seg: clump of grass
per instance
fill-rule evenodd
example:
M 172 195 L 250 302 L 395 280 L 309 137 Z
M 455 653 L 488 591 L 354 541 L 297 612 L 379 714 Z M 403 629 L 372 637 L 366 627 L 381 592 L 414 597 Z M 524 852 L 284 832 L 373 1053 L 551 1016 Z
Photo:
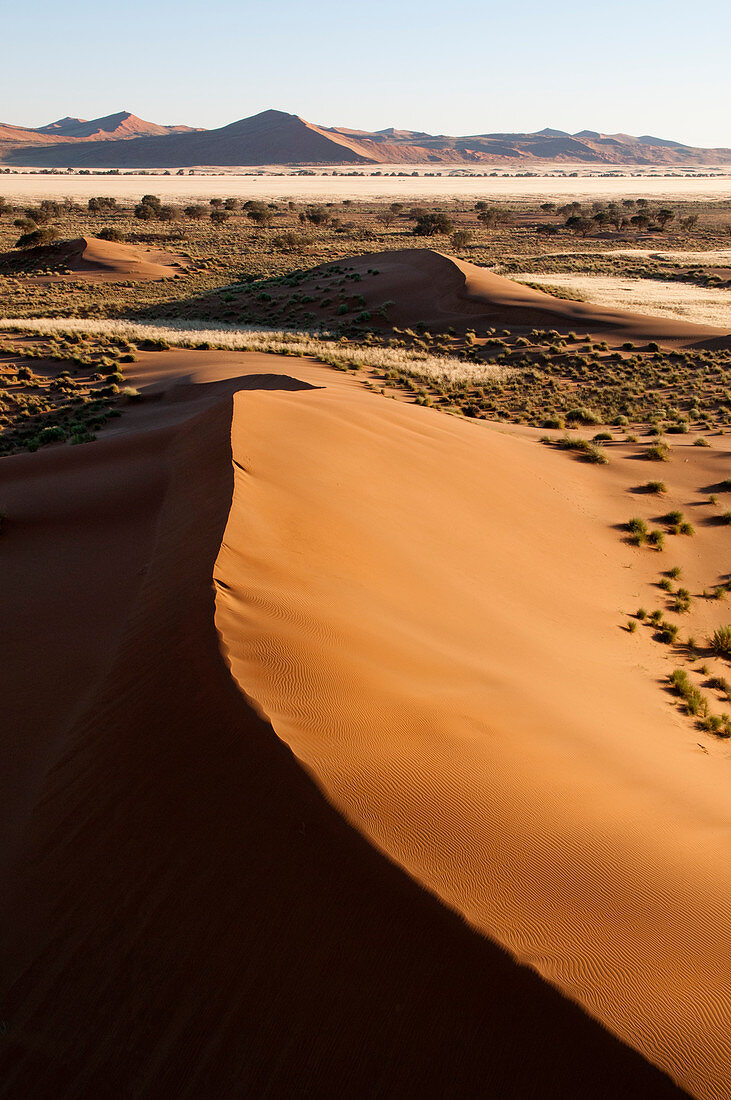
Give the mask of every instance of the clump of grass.
M 565 436 L 555 442 L 560 449 L 575 451 L 586 461 L 593 464 L 605 464 L 609 461 L 600 447 L 580 437 L 575 437 Z
M 731 625 L 724 625 L 717 628 L 709 638 L 709 648 L 714 655 L 722 657 L 728 660 L 731 659 Z
M 630 633 L 634 633 L 637 629 L 637 622 L 631 618 L 626 624 L 626 628 Z
M 647 449 L 644 454 L 645 458 L 652 461 L 668 461 L 669 457 L 669 448 L 664 442 L 656 442 Z
M 700 723 L 700 727 L 715 735 L 723 738 L 727 738 L 731 737 L 731 718 L 725 713 L 721 715 L 707 715 L 703 717 Z
M 647 542 L 649 533 L 646 522 L 639 517 L 632 517 L 627 524 L 627 528 L 630 533 L 630 540 L 634 545 L 641 546 Z
M 662 643 L 667 644 L 672 644 L 676 642 L 678 631 L 678 625 L 664 621 L 658 624 L 658 629 L 657 640 Z
M 684 669 L 676 669 L 669 675 L 669 680 L 677 695 L 683 699 L 687 713 L 694 716 L 704 716 L 708 714 L 708 703 L 704 695 L 691 683 Z
M 654 494 L 665 494 L 667 491 L 667 487 L 665 483 L 661 481 L 653 480 L 640 487 L 642 491 Z
M 724 677 L 716 676 L 712 676 L 708 682 L 708 687 L 723 694 L 731 701 L 731 685 Z
M 672 606 L 672 610 L 676 613 L 682 614 L 690 612 L 691 600 L 691 596 L 688 589 L 682 587 L 677 589 Z
M 658 529 L 654 529 L 649 531 L 647 537 L 647 543 L 655 549 L 659 551 L 663 549 L 664 545 L 664 533 Z

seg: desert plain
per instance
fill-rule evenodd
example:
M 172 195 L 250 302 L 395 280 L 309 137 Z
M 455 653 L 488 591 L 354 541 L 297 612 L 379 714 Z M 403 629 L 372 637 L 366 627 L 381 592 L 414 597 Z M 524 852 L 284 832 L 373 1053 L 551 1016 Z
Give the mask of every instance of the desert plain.
M 530 179 L 531 190 L 456 192 L 432 178 L 427 192 L 324 191 L 323 179 L 237 182 L 186 177 L 109 177 L 75 177 L 0 175 L 0 538 L 4 634 L 0 860 L 3 870 L 0 1063 L 5 1096 L 250 1096 L 728 1097 L 731 1093 L 728 856 L 731 748 L 731 204 L 720 180 L 608 192 L 605 181 Z

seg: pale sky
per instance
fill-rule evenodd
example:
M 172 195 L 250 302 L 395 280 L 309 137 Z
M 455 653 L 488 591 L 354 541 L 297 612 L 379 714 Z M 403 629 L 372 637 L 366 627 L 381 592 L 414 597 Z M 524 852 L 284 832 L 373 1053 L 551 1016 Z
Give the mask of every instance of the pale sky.
M 122 5 L 101 5 L 98 0 L 29 0 L 6 6 L 2 16 L 3 60 L 0 69 L 0 121 L 35 127 L 66 115 L 92 118 L 126 109 L 150 121 L 217 127 L 274 106 L 317 123 L 375 130 L 390 126 L 439 133 L 531 132 L 547 126 L 574 132 L 583 128 L 669 138 L 695 145 L 731 147 L 731 1 L 709 0 L 695 6 L 673 0 L 615 0 L 611 3 L 533 0 L 493 3 L 488 0 L 404 0 L 378 0 L 357 4 L 323 0 L 244 3 L 231 0 L 128 0 Z

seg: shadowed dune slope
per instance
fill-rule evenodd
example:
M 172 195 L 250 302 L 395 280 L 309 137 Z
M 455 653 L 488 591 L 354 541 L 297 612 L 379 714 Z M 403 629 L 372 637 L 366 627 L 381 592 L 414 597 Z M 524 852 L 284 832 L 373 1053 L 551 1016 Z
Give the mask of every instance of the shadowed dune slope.
M 27 722 L 43 744 L 9 736 L 3 752 L 16 760 L 16 823 L 9 835 L 11 863 L 1 914 L 2 1094 L 8 1096 L 438 1096 L 656 1098 L 680 1095 L 667 1079 L 531 972 L 475 932 L 375 850 L 331 808 L 286 747 L 251 709 L 226 668 L 215 629 L 212 575 L 232 499 L 231 390 L 246 387 L 237 401 L 310 399 L 329 374 L 322 368 L 297 363 L 303 382 L 291 379 L 292 360 L 230 355 L 229 374 L 250 374 L 243 381 L 215 382 L 223 368 L 184 370 L 196 356 L 169 373 L 170 394 L 132 411 L 104 440 L 71 450 L 63 447 L 0 463 L 0 490 L 11 506 L 2 539 L 19 587 L 46 586 L 25 605 L 3 587 L 5 640 L 20 629 L 35 641 L 37 658 L 2 666 L 4 707 L 17 720 L 33 705 L 47 717 Z M 39 675 L 69 678 L 65 696 L 36 699 Z M 159 356 L 149 380 L 160 385 L 165 373 Z
M 463 330 L 471 326 L 548 327 L 563 332 L 600 335 L 617 342 L 628 340 L 689 344 L 727 338 L 727 331 L 656 316 L 651 317 L 558 298 L 482 268 L 428 248 L 414 248 L 361 255 L 316 267 L 295 286 L 299 298 L 305 292 L 316 301 L 324 296 L 358 298 L 358 305 L 350 304 L 353 315 L 363 308 L 371 313 L 369 324 L 379 328 L 385 321 L 402 327 L 421 323 L 434 332 L 451 326 Z M 275 301 L 286 300 L 293 292 L 275 284 L 268 288 Z M 322 312 L 338 324 L 337 300 Z M 347 280 L 347 275 L 360 275 L 358 281 Z
M 376 844 L 478 928 L 505 945 L 698 1096 L 720 1100 L 731 1092 L 731 1045 L 724 1023 L 731 1009 L 726 951 L 731 905 L 724 838 L 729 828 L 727 742 L 703 754 L 692 722 L 672 707 L 660 684 L 674 665 L 665 648 L 633 649 L 622 618 L 646 599 L 657 557 L 629 550 L 613 527 L 632 511 L 626 489 L 644 475 L 634 457 L 597 469 L 483 425 L 354 391 L 335 384 L 301 394 L 256 394 L 235 399 L 233 447 L 236 472 L 234 501 L 216 571 L 219 586 L 217 623 L 235 676 L 347 818 Z M 728 449 L 688 463 L 688 445 L 662 471 L 669 482 L 696 492 L 728 470 Z M 708 553 L 708 577 L 727 570 L 724 541 L 713 528 L 698 534 L 694 555 Z

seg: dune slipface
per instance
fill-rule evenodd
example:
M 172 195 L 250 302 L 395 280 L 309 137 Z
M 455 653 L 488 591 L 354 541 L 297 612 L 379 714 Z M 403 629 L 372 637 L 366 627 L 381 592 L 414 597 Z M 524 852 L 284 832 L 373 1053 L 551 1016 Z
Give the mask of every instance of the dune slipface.
M 574 837 L 576 911 L 547 930 L 540 897 L 528 898 L 532 875 L 561 833 L 539 775 L 530 774 L 537 752 L 527 733 L 540 685 L 506 719 L 503 681 L 513 659 L 511 586 L 502 607 L 504 655 L 475 647 L 476 630 L 445 559 L 429 552 L 434 574 L 410 610 L 424 571 L 427 535 L 438 552 L 445 523 L 465 522 L 449 553 L 460 557 L 467 584 L 474 571 L 475 536 L 501 502 L 482 465 L 486 453 L 518 459 L 516 478 L 537 508 L 516 443 L 410 409 L 390 409 L 323 367 L 269 356 L 173 353 L 140 357 L 137 382 L 157 394 L 96 443 L 3 460 L 1 489 L 8 516 L 2 535 L 15 586 L 41 587 L 26 605 L 3 585 L 4 622 L 12 629 L 29 607 L 36 652 L 2 665 L 4 710 L 24 736 L 10 737 L 12 814 L 5 832 L 6 889 L 2 907 L 2 1092 L 9 1096 L 319 1096 L 668 1097 L 681 1095 L 668 1079 L 526 967 L 520 966 L 455 914 L 485 926 L 484 860 L 507 893 L 492 922 L 501 927 L 517 903 L 531 902 L 517 928 L 521 955 L 539 969 L 570 954 L 579 924 L 594 916 L 585 888 L 599 880 L 626 906 L 627 852 L 596 871 L 590 830 Z M 235 685 L 221 653 L 214 615 L 238 679 L 276 718 L 278 732 L 317 777 L 317 786 Z M 582 953 L 571 991 L 584 1001 L 608 974 Z M 520 817 L 534 832 L 540 859 L 524 852 L 508 882 L 503 865 L 524 835 Z M 488 814 L 475 798 L 489 741 L 494 765 Z M 570 732 L 588 767 L 608 747 L 573 726 Z M 411 874 L 380 854 L 328 804 L 318 786 Z M 708 1029 L 700 1027 L 692 1070 L 704 1086 Z M 525 769 L 500 757 L 498 742 L 514 729 L 513 749 L 528 756 Z M 485 492 L 472 522 L 462 510 L 476 478 Z M 658 1061 L 673 1062 L 663 1019 L 657 1019 Z M 306 518 L 327 481 L 329 504 L 318 524 Z M 407 438 L 411 463 L 386 481 L 384 467 L 402 456 Z M 490 704 L 488 727 L 475 723 L 473 701 Z M 484 545 L 479 554 L 483 580 L 498 563 Z M 451 875 L 465 854 L 471 866 L 461 885 Z M 38 678 L 37 669 L 64 686 L 63 697 Z M 424 476 L 434 481 L 434 507 L 424 500 Z M 389 588 L 396 574 L 405 582 L 401 598 Z M 231 394 L 237 389 L 232 461 Z M 482 820 L 484 835 L 469 832 L 470 818 Z M 567 826 L 587 814 L 569 807 Z M 543 930 L 542 952 L 526 958 Z M 564 904 L 555 882 L 548 898 Z
M 637 600 L 637 585 L 613 525 L 628 504 L 613 475 L 489 428 L 371 396 L 336 382 L 304 394 L 256 393 L 236 398 L 233 439 L 236 476 L 233 505 L 217 564 L 217 624 L 235 677 L 343 814 L 378 847 L 481 931 L 496 939 L 698 1097 L 719 1099 L 731 1093 L 727 948 L 729 877 L 723 838 L 730 822 L 724 750 L 710 758 L 698 749 L 696 733 L 658 688 L 664 665 L 649 669 L 629 650 L 617 616 Z M 729 455 L 709 458 L 720 473 Z

